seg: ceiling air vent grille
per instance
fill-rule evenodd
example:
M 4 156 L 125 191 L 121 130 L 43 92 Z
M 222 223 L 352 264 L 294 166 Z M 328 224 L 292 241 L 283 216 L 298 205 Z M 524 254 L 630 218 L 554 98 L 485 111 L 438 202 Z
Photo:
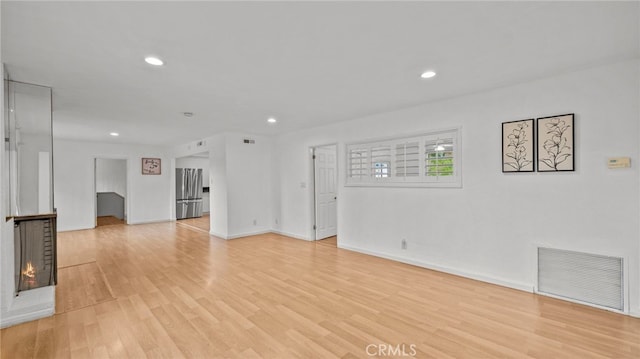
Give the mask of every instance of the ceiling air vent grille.
M 548 248 L 538 247 L 538 292 L 542 294 L 549 294 L 585 303 L 614 309 L 622 311 L 624 307 L 623 264 L 623 258 Z

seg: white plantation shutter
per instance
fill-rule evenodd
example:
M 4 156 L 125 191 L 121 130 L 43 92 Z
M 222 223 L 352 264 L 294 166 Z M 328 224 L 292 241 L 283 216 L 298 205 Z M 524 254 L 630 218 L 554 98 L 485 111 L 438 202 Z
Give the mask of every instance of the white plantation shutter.
M 419 141 L 404 142 L 396 144 L 396 155 L 395 160 L 396 176 L 404 178 L 419 177 L 420 173 L 420 160 Z
M 455 151 L 455 138 L 451 137 L 450 134 L 442 134 L 435 137 L 431 136 L 425 140 L 425 156 L 424 175 L 426 176 L 426 180 L 435 182 L 442 181 L 451 181 L 455 179 L 456 170 L 455 169 L 456 159 L 454 155 Z
M 391 177 L 391 147 L 388 145 L 379 145 L 371 148 L 371 172 L 374 179 L 379 180 L 386 179 Z
M 363 180 L 369 176 L 368 169 L 368 150 L 365 148 L 357 148 L 349 151 L 349 156 L 348 160 L 349 168 L 349 172 L 348 177 L 350 178 Z
M 347 185 L 356 186 L 415 186 L 438 187 L 461 187 L 459 148 L 459 129 L 445 130 L 412 137 L 403 137 L 352 144 L 347 144 Z

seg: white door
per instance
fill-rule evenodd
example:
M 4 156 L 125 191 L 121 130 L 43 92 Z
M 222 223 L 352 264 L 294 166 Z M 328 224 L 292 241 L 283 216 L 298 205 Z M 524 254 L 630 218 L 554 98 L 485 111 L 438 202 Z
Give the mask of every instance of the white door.
M 336 146 L 331 146 L 327 147 L 319 147 L 314 149 L 315 187 L 316 239 L 317 240 L 337 235 L 337 208 L 336 204 L 337 198 L 337 174 L 336 151 Z

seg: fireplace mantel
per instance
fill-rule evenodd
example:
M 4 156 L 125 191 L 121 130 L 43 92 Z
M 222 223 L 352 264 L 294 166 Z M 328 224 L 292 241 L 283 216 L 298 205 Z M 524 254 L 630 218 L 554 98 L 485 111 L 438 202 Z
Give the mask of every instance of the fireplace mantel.
M 7 219 L 9 219 L 13 218 L 15 222 L 31 220 L 48 219 L 57 217 L 57 213 L 48 213 L 46 214 L 37 214 L 33 215 L 17 216 L 8 217 Z

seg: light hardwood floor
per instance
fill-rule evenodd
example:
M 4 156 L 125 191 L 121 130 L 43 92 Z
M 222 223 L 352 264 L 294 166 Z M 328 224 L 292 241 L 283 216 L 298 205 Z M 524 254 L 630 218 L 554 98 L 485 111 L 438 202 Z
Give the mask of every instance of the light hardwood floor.
M 333 247 L 337 247 L 337 236 L 332 236 L 315 242 L 316 244 L 327 245 Z
M 122 219 L 112 216 L 98 216 L 96 220 L 96 226 L 115 225 L 122 225 L 127 223 Z
M 61 246 L 61 262 L 71 263 L 78 260 L 76 249 L 85 254 L 93 249 L 92 255 L 115 299 L 2 330 L 2 358 L 133 358 L 156 357 L 178 358 L 253 357 L 282 358 L 363 358 L 384 344 L 396 346 L 404 344 L 406 354 L 415 345 L 416 357 L 449 358 L 640 358 L 640 320 L 604 311 L 458 277 L 322 245 L 271 234 L 224 241 L 174 222 L 131 226 L 107 226 L 88 231 L 60 233 L 59 243 L 83 240 L 93 243 L 82 246 Z
M 176 221 L 177 224 L 190 227 L 193 229 L 198 229 L 205 232 L 205 233 L 209 233 L 210 229 L 210 218 L 209 214 L 205 214 L 202 216 L 197 218 L 193 218 L 183 219 Z

